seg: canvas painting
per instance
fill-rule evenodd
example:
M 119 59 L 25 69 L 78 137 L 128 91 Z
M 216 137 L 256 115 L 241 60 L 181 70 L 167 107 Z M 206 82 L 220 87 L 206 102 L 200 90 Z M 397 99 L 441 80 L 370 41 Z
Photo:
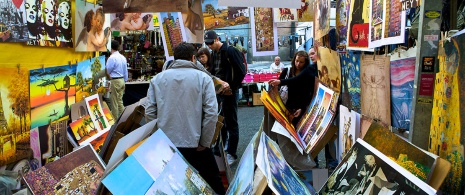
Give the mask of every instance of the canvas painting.
M 218 0 L 203 0 L 202 3 L 202 8 L 203 16 L 204 20 L 205 30 L 212 30 L 218 28 L 222 28 L 228 26 L 233 26 L 245 24 L 250 24 L 249 13 L 249 8 L 242 5 L 236 7 L 222 6 L 218 5 Z
M 191 43 L 204 43 L 203 35 L 204 33 L 203 28 L 204 30 L 204 20 L 201 1 L 195 0 L 188 0 L 188 11 L 186 12 L 182 12 L 182 16 L 186 33 L 186 42 Z
M 336 27 L 338 38 L 337 44 L 336 47 L 337 52 L 341 53 L 345 53 L 347 51 L 346 48 L 348 43 L 347 34 L 348 25 L 349 13 L 350 4 L 351 0 L 337 0 L 336 3 L 336 11 L 337 9 L 336 16 Z
M 256 144 L 254 143 L 256 136 L 257 138 L 258 132 L 248 145 L 243 154 L 237 167 L 236 172 L 233 179 L 230 183 L 229 187 L 227 190 L 226 194 L 251 194 L 253 190 L 254 167 L 255 167 L 254 149 L 256 148 Z
M 105 13 L 131 12 L 151 12 L 149 13 L 156 12 L 185 12 L 188 8 L 188 4 L 186 0 L 147 0 L 143 1 L 135 0 L 102 0 L 102 4 L 104 8 Z
M 399 137 L 395 133 L 390 132 L 389 127 L 376 122 L 371 124 L 371 125 L 363 139 L 366 142 L 378 150 L 392 160 L 409 171 L 414 175 L 423 181 L 428 182 L 431 177 L 433 171 L 434 171 L 436 160 L 438 156 L 428 153 L 427 153 L 411 143 Z
M 163 22 L 160 22 L 160 30 L 162 33 L 163 45 L 165 53 L 166 59 L 174 59 L 173 52 L 174 47 L 178 44 L 184 41 L 186 41 L 186 35 L 184 27 L 183 22 L 182 16 L 180 12 L 160 12 L 158 18 Z
M 368 50 L 368 41 L 370 36 L 369 33 L 369 23 L 370 17 L 369 10 L 370 0 L 351 0 L 350 5 L 348 19 L 348 28 L 347 33 L 348 41 L 348 45 L 347 49 L 354 50 Z
M 339 54 L 336 52 L 328 48 L 324 47 L 318 47 L 317 51 L 319 56 L 319 58 L 317 62 L 318 70 L 319 81 L 325 84 L 334 91 L 339 93 L 341 90 L 341 70 Z
M 310 124 L 315 118 L 322 105 L 323 98 L 324 94 L 326 98 L 325 91 L 326 87 L 322 86 L 321 88 L 319 84 L 315 95 L 307 110 L 304 114 L 302 118 L 297 125 L 296 129 L 299 134 L 301 137 L 305 135 L 306 134 Z
M 58 157 L 62 157 L 69 153 L 72 149 L 68 147 L 67 131 L 68 125 L 68 117 L 64 117 L 56 121 L 52 122 L 48 125 L 40 126 L 38 127 L 39 139 L 41 155 L 41 164 L 43 165 L 47 163 L 52 162 Z
M 378 47 L 385 45 L 404 43 L 404 38 L 406 22 L 406 11 L 401 11 L 402 5 L 402 1 L 391 1 L 385 0 L 381 1 L 375 0 L 371 0 L 370 19 L 370 33 L 369 48 L 373 48 Z
M 355 112 L 351 112 L 348 108 L 342 105 L 340 105 L 339 110 L 339 125 L 338 142 L 337 158 L 339 162 L 341 161 L 348 152 L 358 137 L 358 133 L 356 127 L 356 120 L 357 120 Z
M 361 59 L 360 66 L 361 88 L 361 106 L 362 114 L 366 115 L 374 119 L 380 120 L 384 123 L 391 125 L 390 94 L 390 58 L 383 55 L 377 55 L 374 57 L 371 55 L 366 55 Z
M 6 165 L 29 157 L 28 150 L 30 147 L 30 114 L 28 80 L 29 76 L 29 72 L 26 68 L 0 68 L 1 72 L 0 87 L 0 128 L 2 131 L 2 135 L 0 138 L 0 165 Z
M 312 22 L 314 18 L 314 9 L 312 3 L 315 1 L 307 0 L 301 0 L 301 3 L 300 8 L 297 9 L 298 15 L 298 22 Z
M 74 39 L 76 40 L 76 44 L 75 51 L 82 52 L 101 51 L 105 52 L 110 50 L 111 39 L 110 20 L 109 15 L 104 14 L 104 10 L 103 6 L 101 6 L 79 0 L 80 1 L 76 1 L 76 7 L 75 26 Z
M 29 33 L 29 38 L 28 45 L 60 47 L 66 47 L 70 48 L 74 47 L 72 34 L 71 7 L 71 2 L 67 0 L 44 0 L 40 1 L 32 0 L 25 0 L 25 10 L 27 21 L 27 26 Z
M 95 128 L 99 131 L 107 131 L 109 130 L 111 126 L 109 124 L 107 119 L 104 115 L 103 109 L 102 109 L 100 101 L 98 94 L 96 94 L 85 98 L 87 109 L 89 112 L 90 117 L 95 126 Z
M 106 76 L 98 73 L 105 70 L 105 65 L 106 63 L 105 56 L 100 56 L 98 57 L 92 58 L 88 60 L 84 60 L 80 62 L 79 61 L 77 65 L 76 76 L 76 102 L 82 101 L 86 97 L 99 93 L 103 94 L 106 90 L 104 86 L 106 85 Z M 93 83 L 95 78 L 100 77 L 98 76 L 102 76 L 94 81 L 98 81 L 98 83 Z
M 30 19 L 26 17 L 26 5 L 29 10 L 29 1 L 17 0 L 5 0 L 0 3 L 0 8 L 2 11 L 0 18 L 1 23 L 0 24 L 0 42 L 27 42 L 29 38 L 28 34 L 27 21 Z
M 361 113 L 361 105 L 360 72 L 360 55 L 353 52 L 349 52 L 340 56 L 341 58 L 342 85 L 341 86 L 342 105 L 346 106 L 346 107 L 359 113 Z
M 291 0 L 287 1 L 273 0 L 254 0 L 256 1 L 242 0 L 231 1 L 225 0 L 218 0 L 218 4 L 224 6 L 236 6 L 257 7 L 265 7 L 264 5 L 266 5 L 266 7 L 274 8 L 286 7 L 291 8 L 299 8 L 300 6 L 300 0 Z
M 41 161 L 40 141 L 39 136 L 39 132 L 38 127 L 35 128 L 30 130 L 30 148 L 32 149 L 33 155 L 33 162 L 36 162 L 37 167 L 31 167 L 32 170 L 36 170 L 38 168 L 42 166 Z
M 297 14 L 297 9 L 287 8 L 273 8 L 273 21 L 276 22 L 294 22 L 298 21 Z
M 251 16 L 252 47 L 254 55 L 255 56 L 274 55 L 278 55 L 277 32 L 277 27 L 273 20 L 272 8 L 250 8 Z
M 314 30 L 315 34 L 314 36 L 315 40 L 319 40 L 320 39 L 324 36 L 329 33 L 330 25 L 330 15 L 331 1 L 329 0 L 318 0 L 314 1 L 315 5 L 314 14 L 315 14 L 314 19 Z
M 100 180 L 103 174 L 105 167 L 103 162 L 90 145 L 77 149 L 77 150 L 69 154 L 34 171 L 31 171 L 24 175 L 23 177 L 33 194 L 68 194 L 71 192 L 79 192 L 85 194 L 97 194 L 97 189 L 100 184 Z
M 152 13 L 143 13 L 137 12 L 133 13 L 125 12 L 120 12 L 118 13 L 113 13 L 109 14 L 110 16 L 110 25 L 111 31 L 120 31 L 124 32 L 129 31 L 136 31 L 141 30 L 139 31 L 148 30 L 154 30 L 153 15 Z
M 313 122 L 316 124 L 314 131 L 312 133 L 310 141 L 309 142 L 306 136 L 305 139 L 307 140 L 303 140 L 308 143 L 306 150 L 307 153 L 311 153 L 313 150 L 318 141 L 326 134 L 326 130 L 328 129 L 330 124 L 332 121 L 335 114 L 330 110 L 328 110 L 324 115 L 324 116 L 321 120 Z
M 94 136 L 98 134 L 99 131 L 98 131 L 89 115 L 84 115 L 86 116 L 83 116 L 77 120 L 72 122 L 69 126 L 71 127 L 74 137 L 78 143 L 78 144 L 82 145 L 87 143 L 90 142 L 85 140 L 87 140 Z
M 412 108 L 412 101 L 414 93 L 413 85 L 414 87 L 415 70 L 416 54 L 415 50 L 409 50 L 399 58 L 397 54 L 391 56 L 391 111 L 392 121 L 391 126 L 407 132 L 410 128 L 410 124 Z
M 30 70 L 30 96 L 31 118 L 31 128 L 45 125 L 52 121 L 59 119 L 70 114 L 70 106 L 75 103 L 76 67 L 75 63 L 69 65 L 52 67 L 48 68 Z
M 347 194 L 431 194 L 436 194 L 436 190 L 435 190 L 427 184 L 416 177 L 406 170 L 395 163 L 380 152 L 359 138 L 349 152 L 330 176 L 324 186 L 320 189 L 319 194 L 325 195 L 328 194 L 336 194 L 340 193 Z
M 91 144 L 92 146 L 97 153 L 100 154 L 101 150 L 108 135 L 109 131 L 105 131 L 103 134 L 97 137 L 90 142 L 90 146 Z

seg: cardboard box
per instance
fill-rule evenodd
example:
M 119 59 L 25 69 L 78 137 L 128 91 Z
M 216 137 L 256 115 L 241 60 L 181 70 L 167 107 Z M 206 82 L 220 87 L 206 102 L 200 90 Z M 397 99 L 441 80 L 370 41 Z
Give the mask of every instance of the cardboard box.
M 252 97 L 253 101 L 253 104 L 254 106 L 263 105 L 262 101 L 260 100 L 261 94 L 262 93 L 253 93 L 253 99 Z

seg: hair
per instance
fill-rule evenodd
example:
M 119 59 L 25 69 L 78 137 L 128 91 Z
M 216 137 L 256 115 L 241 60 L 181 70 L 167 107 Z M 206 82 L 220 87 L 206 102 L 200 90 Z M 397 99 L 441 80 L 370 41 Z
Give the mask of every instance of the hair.
M 179 43 L 174 49 L 173 51 L 174 55 L 174 59 L 177 60 L 179 59 L 184 60 L 190 61 L 192 60 L 192 56 L 196 55 L 196 51 L 195 47 L 192 44 L 184 42 L 183 43 Z
M 291 67 L 290 71 L 291 75 L 295 75 L 296 70 L 295 61 L 297 57 L 297 56 L 304 57 L 305 61 L 304 67 L 308 66 L 310 64 L 310 60 L 307 52 L 303 51 L 299 51 L 297 52 L 296 52 L 291 62 Z
M 84 20 L 84 26 L 86 27 L 86 31 L 89 32 L 91 30 L 92 26 L 92 22 L 94 14 L 94 12 L 91 8 L 85 15 Z
M 276 55 L 275 60 L 277 59 L 281 60 L 281 59 L 278 55 L 277 57 Z
M 211 59 L 211 54 L 208 48 L 203 47 L 199 49 L 196 55 L 196 57 L 199 57 L 204 54 L 207 56 L 208 60 L 209 63 Z
M 322 70 L 321 70 L 323 74 L 323 71 L 327 72 L 325 73 L 328 74 L 328 69 L 324 64 L 322 67 Z
M 116 40 L 112 40 L 111 43 L 111 49 L 117 51 L 118 51 L 119 47 L 119 42 Z

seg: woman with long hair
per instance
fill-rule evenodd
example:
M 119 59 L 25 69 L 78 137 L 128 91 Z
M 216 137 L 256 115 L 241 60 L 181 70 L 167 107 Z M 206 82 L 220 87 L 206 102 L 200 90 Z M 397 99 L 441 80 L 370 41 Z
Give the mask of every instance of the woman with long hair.
M 211 58 L 211 54 L 208 48 L 203 47 L 199 49 L 196 55 L 196 56 L 199 61 L 205 68 L 208 72 L 212 73 Z

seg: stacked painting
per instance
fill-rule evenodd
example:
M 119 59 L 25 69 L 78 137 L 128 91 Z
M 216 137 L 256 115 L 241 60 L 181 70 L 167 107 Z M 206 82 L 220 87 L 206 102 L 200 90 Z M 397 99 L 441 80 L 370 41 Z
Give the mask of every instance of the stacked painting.
M 360 114 L 354 111 L 355 110 L 350 110 L 346 107 L 340 104 L 339 109 L 339 126 L 338 147 L 336 159 L 340 162 L 342 159 L 348 152 L 354 143 L 357 138 L 359 138 L 360 130 L 359 132 L 360 126 Z

